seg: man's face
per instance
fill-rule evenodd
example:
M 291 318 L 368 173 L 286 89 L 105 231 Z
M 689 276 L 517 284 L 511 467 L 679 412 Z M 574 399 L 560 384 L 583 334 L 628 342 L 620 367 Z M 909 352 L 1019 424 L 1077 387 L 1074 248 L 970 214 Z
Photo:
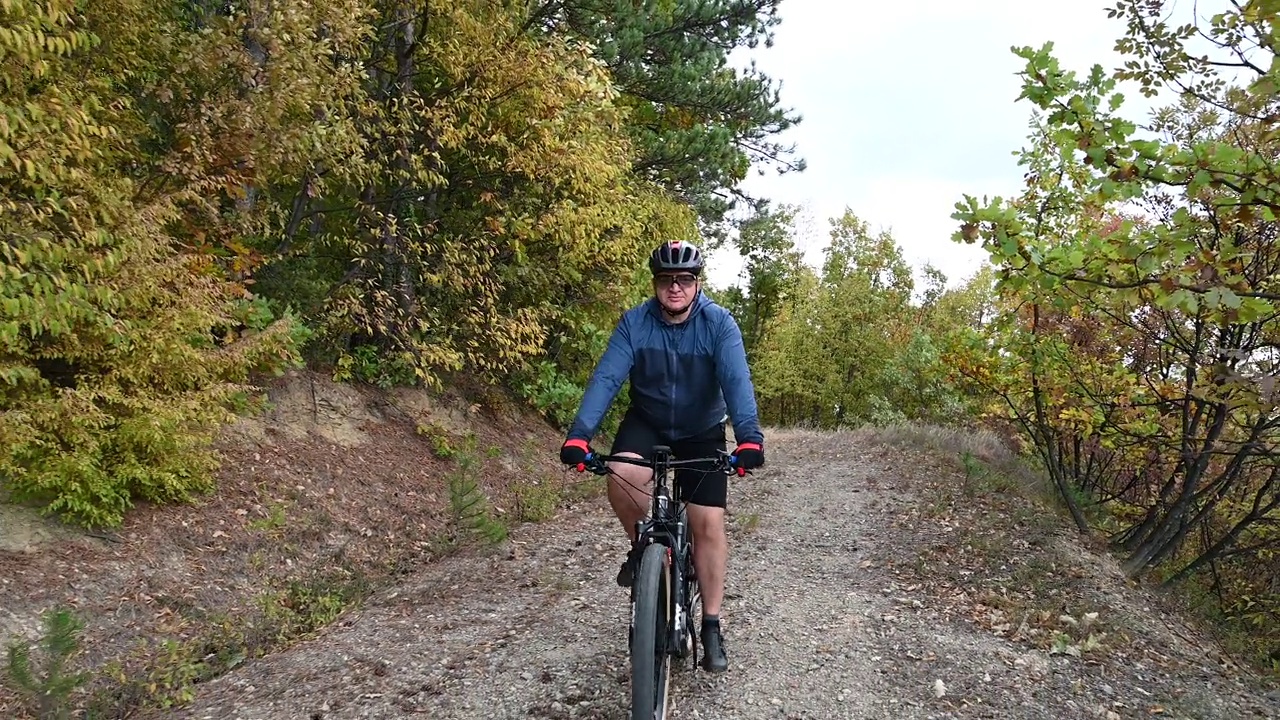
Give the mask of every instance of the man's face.
M 666 309 L 675 311 L 685 308 L 696 294 L 698 287 L 698 277 L 688 272 L 677 272 L 675 273 L 660 273 L 654 278 L 655 290 L 658 300 Z

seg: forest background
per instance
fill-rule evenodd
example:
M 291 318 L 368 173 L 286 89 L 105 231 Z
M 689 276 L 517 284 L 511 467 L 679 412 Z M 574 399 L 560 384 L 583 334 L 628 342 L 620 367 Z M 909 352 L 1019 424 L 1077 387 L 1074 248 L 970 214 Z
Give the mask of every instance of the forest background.
M 643 260 L 658 239 L 685 238 L 742 254 L 741 282 L 706 290 L 738 318 L 766 425 L 829 428 L 913 422 L 997 427 L 1049 478 L 1079 529 L 1105 534 L 1130 576 L 1154 579 L 1187 596 L 1262 666 L 1280 663 L 1280 415 L 1276 391 L 1280 249 L 1278 1 L 1233 2 L 1198 26 L 1169 25 L 1157 0 L 1119 0 L 1114 11 L 1126 66 L 1080 74 L 1058 66 L 1051 46 L 1016 48 L 1032 128 L 1021 154 L 1026 187 L 1012 199 L 957 198 L 955 242 L 982 244 L 990 263 L 958 283 L 927 267 L 916 277 L 890 232 L 875 232 L 851 210 L 830 220 L 830 242 L 818 267 L 804 263 L 795 241 L 798 208 L 744 195 L 740 184 L 751 170 L 803 171 L 804 160 L 777 138 L 800 119 L 766 75 L 729 66 L 732 51 L 767 42 L 778 21 L 779 0 L 538 0 L 153 2 L 149 0 L 0 0 L 0 480 L 7 495 L 87 526 L 117 526 L 136 502 L 183 502 L 211 490 L 217 459 L 209 444 L 222 426 L 259 405 L 258 379 L 304 364 L 344 381 L 435 388 L 459 382 L 526 403 L 559 427 L 566 426 L 620 310 L 650 293 Z M 1125 115 L 1120 80 L 1178 96 L 1141 125 Z

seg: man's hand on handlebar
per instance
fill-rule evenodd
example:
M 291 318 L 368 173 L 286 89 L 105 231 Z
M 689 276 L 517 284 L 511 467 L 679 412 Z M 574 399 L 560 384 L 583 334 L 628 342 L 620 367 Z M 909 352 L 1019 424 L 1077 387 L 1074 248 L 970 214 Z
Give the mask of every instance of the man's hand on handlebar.
M 588 456 L 594 455 L 594 451 L 590 447 L 587 441 L 579 439 L 568 439 L 562 446 L 560 453 L 560 458 L 561 462 L 567 465 L 575 466 L 579 472 L 584 470 Z
M 602 456 L 595 452 L 584 439 L 568 439 L 562 446 L 560 453 L 561 462 L 575 468 L 578 472 L 591 471 L 597 474 L 605 474 L 607 470 L 605 463 L 610 460 L 651 467 L 650 461 L 641 458 Z M 749 470 L 763 466 L 764 462 L 762 448 L 756 443 L 743 443 L 737 447 L 733 453 L 719 452 L 716 471 L 731 471 L 739 476 L 744 476 Z M 676 467 L 706 460 L 675 460 L 670 463 L 671 467 Z
M 757 443 L 741 443 L 735 449 L 731 458 L 733 465 L 740 476 L 746 470 L 762 467 L 765 461 L 762 446 Z

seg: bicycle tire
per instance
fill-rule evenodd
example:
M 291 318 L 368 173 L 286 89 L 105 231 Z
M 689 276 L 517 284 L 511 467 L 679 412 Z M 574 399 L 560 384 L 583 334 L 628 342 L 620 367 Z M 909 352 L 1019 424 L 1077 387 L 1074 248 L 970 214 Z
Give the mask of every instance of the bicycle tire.
M 698 663 L 698 641 L 699 617 L 701 606 L 701 590 L 700 579 L 696 576 L 694 540 L 691 532 L 687 538 L 688 548 L 688 558 L 689 566 L 686 571 L 684 596 L 687 607 L 686 626 L 687 640 L 686 654 L 691 656 L 692 666 L 696 671 Z
M 667 651 L 667 638 L 672 620 L 671 575 L 666 546 L 656 543 L 647 546 L 640 561 L 635 586 L 633 626 L 634 630 L 631 646 L 632 686 L 632 720 L 666 720 L 668 695 L 670 675 L 670 655 Z

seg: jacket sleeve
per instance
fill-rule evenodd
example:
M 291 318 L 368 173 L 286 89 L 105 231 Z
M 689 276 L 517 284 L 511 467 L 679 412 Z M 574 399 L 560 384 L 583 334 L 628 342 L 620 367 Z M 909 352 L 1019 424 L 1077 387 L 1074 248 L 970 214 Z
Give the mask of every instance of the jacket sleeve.
M 623 315 L 615 327 L 606 349 L 589 380 L 577 413 L 569 431 L 566 439 L 581 439 L 590 442 L 596 433 L 616 395 L 632 369 L 634 356 L 627 316 Z
M 742 334 L 732 315 L 725 311 L 722 317 L 721 327 L 717 337 L 716 358 L 716 372 L 733 425 L 735 439 L 739 442 L 753 442 L 763 444 L 763 436 L 759 422 L 754 387 L 747 362 Z

